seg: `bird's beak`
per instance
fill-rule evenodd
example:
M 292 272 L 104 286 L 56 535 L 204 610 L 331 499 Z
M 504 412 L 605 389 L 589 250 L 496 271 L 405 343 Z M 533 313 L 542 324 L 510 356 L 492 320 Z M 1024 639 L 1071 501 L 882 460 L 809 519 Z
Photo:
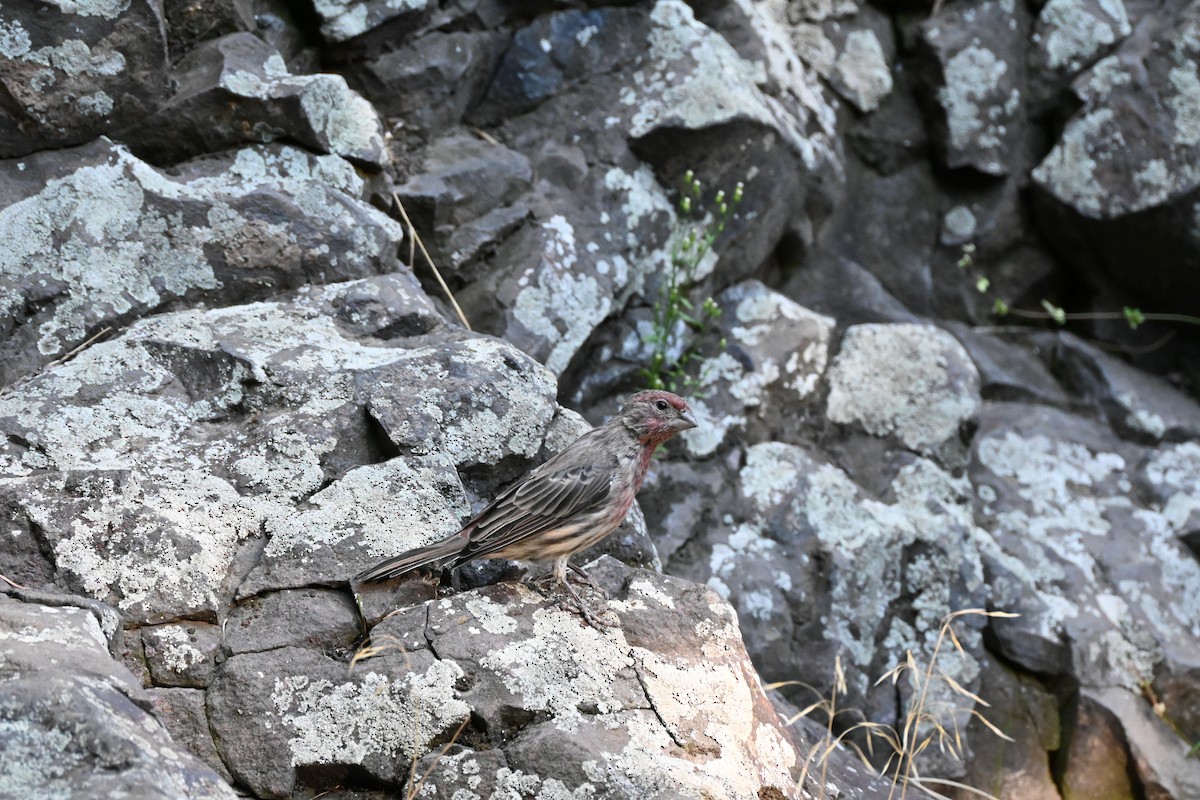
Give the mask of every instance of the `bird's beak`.
M 680 418 L 672 425 L 681 431 L 697 427 L 698 424 L 692 412 L 689 410 L 681 413 Z

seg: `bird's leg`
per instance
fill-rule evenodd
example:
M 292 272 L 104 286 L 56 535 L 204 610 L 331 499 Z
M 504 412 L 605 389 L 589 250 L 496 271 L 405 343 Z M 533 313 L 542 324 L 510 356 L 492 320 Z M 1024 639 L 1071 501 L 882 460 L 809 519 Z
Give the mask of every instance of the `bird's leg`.
M 555 580 L 560 583 L 566 592 L 571 598 L 580 614 L 584 617 L 585 621 L 597 630 L 603 632 L 613 626 L 599 620 L 570 584 L 566 576 L 566 571 L 569 563 L 567 558 L 561 558 L 555 561 L 553 572 Z M 598 589 L 588 576 L 578 568 L 570 565 L 577 574 L 581 574 L 588 584 Z

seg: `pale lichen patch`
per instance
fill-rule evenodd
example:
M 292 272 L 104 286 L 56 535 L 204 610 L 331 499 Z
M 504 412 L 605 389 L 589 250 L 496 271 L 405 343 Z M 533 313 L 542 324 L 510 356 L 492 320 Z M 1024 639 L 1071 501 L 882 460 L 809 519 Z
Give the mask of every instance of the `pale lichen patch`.
M 335 683 L 302 675 L 276 678 L 271 700 L 283 723 L 294 732 L 288 742 L 292 765 L 340 763 L 357 764 L 370 755 L 392 755 L 409 760 L 419 757 L 437 735 L 454 728 L 470 711 L 470 706 L 455 695 L 454 685 L 463 675 L 461 668 L 452 661 L 436 661 L 421 674 L 411 673 L 402 680 L 374 672 L 363 673 L 353 682 Z

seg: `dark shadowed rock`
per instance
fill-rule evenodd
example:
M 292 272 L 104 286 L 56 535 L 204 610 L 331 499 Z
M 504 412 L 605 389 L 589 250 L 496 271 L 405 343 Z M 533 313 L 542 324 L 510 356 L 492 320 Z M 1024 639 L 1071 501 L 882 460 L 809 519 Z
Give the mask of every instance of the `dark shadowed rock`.
M 1147 374 L 1067 333 L 1059 333 L 1052 343 L 1047 342 L 1044 349 L 1053 360 L 1054 367 L 1077 396 L 1094 405 L 1107 419 L 1110 426 L 1122 435 L 1144 443 L 1187 440 L 1200 438 L 1200 407 L 1194 399 L 1157 376 Z
M 1200 3 L 1164 5 L 1150 13 L 1112 55 L 1100 60 L 1076 81 L 1075 90 L 1085 102 L 1083 108 L 1068 121 L 1053 149 L 1031 174 L 1039 190 L 1039 223 L 1063 259 L 1086 272 L 1106 271 L 1129 291 L 1150 299 L 1165 308 L 1194 313 L 1200 289 L 1200 242 L 1192 218 L 1200 179 L 1200 125 L 1193 110 L 1200 99 L 1197 57 L 1200 52 Z
M 352 62 L 347 68 L 347 79 L 372 102 L 379 113 L 404 132 L 415 132 L 433 137 L 461 123 L 467 111 L 481 99 L 502 54 L 506 40 L 503 33 L 495 31 L 433 31 L 399 47 L 367 60 Z
M 167 38 L 160 3 L 147 0 L 113 3 L 65 3 L 48 5 L 30 0 L 7 0 L 0 12 L 0 128 L 0 157 L 11 158 L 44 149 L 78 144 L 125 126 L 155 111 L 169 94 Z
M 458 134 L 438 140 L 426 150 L 422 170 L 396 189 L 396 193 L 439 267 L 457 270 L 479 257 L 481 250 L 498 246 L 530 213 L 529 200 L 523 196 L 531 186 L 533 175 L 529 159 L 501 145 L 473 136 Z
M 160 110 L 121 132 L 121 136 L 139 156 L 155 162 L 172 162 L 245 143 L 268 143 L 278 139 L 291 140 L 321 153 L 333 153 L 379 170 L 388 161 L 379 118 L 371 104 L 348 87 L 343 76 L 328 74 L 291 75 L 280 53 L 250 32 L 236 32 L 199 45 L 172 69 L 176 91 Z
M 967 768 L 966 785 L 1000 798 L 1020 798 L 1024 800 L 1062 800 L 1046 753 L 1059 750 L 1061 741 L 1058 700 L 1035 679 L 1016 672 L 990 658 L 984 663 L 979 695 L 990 705 L 976 709 L 989 722 L 1008 736 L 1011 741 L 998 737 L 978 718 L 972 720 L 966 732 L 971 743 L 973 757 Z M 972 794 L 964 791 L 950 796 L 964 800 Z

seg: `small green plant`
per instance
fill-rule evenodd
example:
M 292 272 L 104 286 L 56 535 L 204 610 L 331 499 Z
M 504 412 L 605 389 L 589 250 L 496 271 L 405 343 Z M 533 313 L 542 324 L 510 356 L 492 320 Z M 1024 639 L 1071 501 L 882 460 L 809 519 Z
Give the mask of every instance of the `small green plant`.
M 743 197 L 744 184 L 739 181 L 730 196 L 720 189 L 713 198 L 711 210 L 706 213 L 700 208 L 703 186 L 691 169 L 684 176 L 678 208 L 678 224 L 673 234 L 669 264 L 654 305 L 651 329 L 644 339 L 651 350 L 649 362 L 640 371 L 645 383 L 651 388 L 685 391 L 696 386 L 698 380 L 690 373 L 689 366 L 698 355 L 696 343 L 720 315 L 721 310 L 712 297 L 706 297 L 697 306 L 689 295 L 699 266 L 712 251 L 713 244 L 724 230 L 728 220 Z
M 905 660 L 879 678 L 876 685 L 889 680 L 894 684 L 906 679 L 913 693 L 899 731 L 889 725 L 863 720 L 862 711 L 838 707 L 838 697 L 848 692 L 840 656 L 835 659 L 833 687 L 829 697 L 824 697 L 813 687 L 798 681 L 788 681 L 767 685 L 768 690 L 796 684 L 812 691 L 819 699 L 785 721 L 789 725 L 815 712 L 825 713 L 827 735 L 809 750 L 799 782 L 802 788 L 813 763 L 821 767 L 821 797 L 825 797 L 826 775 L 829 757 L 843 743 L 853 748 L 868 767 L 875 769 L 871 759 L 848 737 L 857 732 L 865 733 L 867 750 L 873 755 L 875 741 L 881 741 L 889 754 L 880 772 L 892 782 L 889 797 L 904 800 L 910 785 L 932 796 L 941 796 L 931 788 L 931 783 L 947 786 L 993 800 L 993 795 L 955 781 L 920 777 L 915 759 L 932 744 L 961 759 L 964 753 L 959 718 L 964 713 L 979 721 L 994 734 L 1008 741 L 1014 741 L 987 719 L 979 709 L 991 707 L 982 698 L 966 689 L 937 664 L 947 638 L 959 654 L 965 652 L 953 628 L 956 619 L 967 614 L 996 618 L 1015 618 L 1018 614 L 980 609 L 964 609 L 949 614 L 942 620 L 937 640 L 926 665 L 922 666 L 910 649 Z M 971 705 L 961 706 L 933 699 L 938 684 L 947 688 L 949 693 L 969 700 Z M 850 715 L 862 720 L 837 733 L 838 717 Z
M 1120 311 L 1084 312 L 1069 312 L 1046 299 L 1041 300 L 1039 309 L 1024 309 L 1014 308 L 1002 298 L 992 295 L 992 314 L 998 318 L 1013 317 L 1024 319 L 1051 321 L 1062 327 L 1070 321 L 1097 320 L 1124 320 L 1133 331 L 1147 322 L 1173 322 L 1200 326 L 1200 317 L 1180 314 L 1153 312 L 1144 312 L 1137 307 L 1126 306 Z M 975 245 L 963 244 L 957 266 L 964 271 L 974 266 Z M 981 274 L 975 274 L 975 290 L 987 296 L 991 287 L 989 279 Z

